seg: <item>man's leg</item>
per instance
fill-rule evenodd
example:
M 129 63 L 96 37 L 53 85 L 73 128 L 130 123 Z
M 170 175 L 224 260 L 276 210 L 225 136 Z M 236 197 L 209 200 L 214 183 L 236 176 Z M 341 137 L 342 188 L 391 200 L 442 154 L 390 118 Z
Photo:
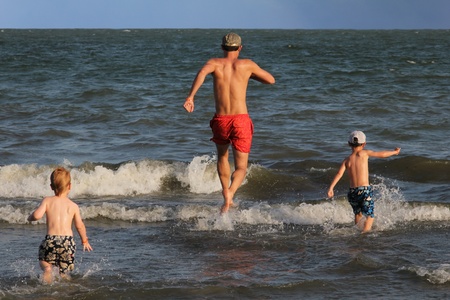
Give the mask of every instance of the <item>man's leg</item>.
M 229 144 L 225 145 L 222 145 L 216 144 L 218 157 L 217 160 L 217 168 L 218 174 L 222 187 L 222 189 L 228 189 L 230 184 L 230 175 L 231 171 L 230 167 L 229 160 L 228 161 L 229 154 L 228 150 Z
M 230 197 L 229 191 L 231 170 L 229 162 L 229 144 L 224 145 L 216 144 L 218 158 L 217 159 L 217 170 L 219 178 L 221 183 L 222 189 L 222 194 L 224 199 L 224 203 L 221 209 L 222 214 L 227 211 L 232 202 L 232 196 Z
M 224 198 L 224 205 L 222 206 L 221 213 L 226 213 L 233 204 L 233 199 L 235 194 L 237 190 L 241 185 L 245 178 L 247 170 L 248 160 L 249 154 L 245 153 L 235 150 L 233 150 L 235 169 L 231 176 L 231 184 L 228 188 L 224 188 L 223 192 Z M 230 169 L 228 163 L 228 170 Z
M 224 203 L 221 209 L 221 213 L 224 213 L 228 211 L 229 207 L 233 205 L 233 199 L 234 195 L 244 180 L 247 171 L 248 161 L 249 154 L 238 151 L 233 149 L 234 162 L 235 166 L 235 171 L 231 175 L 231 186 L 230 183 L 230 176 L 231 170 L 229 162 L 229 145 L 222 145 L 216 144 L 218 157 L 217 166 L 218 174 L 221 182 L 222 188 L 222 192 L 224 199 Z
M 229 189 L 229 190 L 233 197 L 237 190 L 241 185 L 245 178 L 247 172 L 249 153 L 240 152 L 240 151 L 233 149 L 234 162 L 235 166 L 235 171 L 232 173 L 231 178 L 231 185 Z

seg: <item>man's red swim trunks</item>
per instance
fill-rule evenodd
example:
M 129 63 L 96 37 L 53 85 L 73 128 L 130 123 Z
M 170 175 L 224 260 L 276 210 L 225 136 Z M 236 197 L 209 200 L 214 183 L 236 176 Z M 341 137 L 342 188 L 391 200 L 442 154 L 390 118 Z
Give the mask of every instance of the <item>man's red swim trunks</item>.
M 248 114 L 240 114 L 236 115 L 215 115 L 210 122 L 210 126 L 212 130 L 213 134 L 213 138 L 210 139 L 217 144 L 224 145 L 231 143 L 234 149 L 244 153 L 250 153 L 252 138 L 254 130 L 252 121 Z

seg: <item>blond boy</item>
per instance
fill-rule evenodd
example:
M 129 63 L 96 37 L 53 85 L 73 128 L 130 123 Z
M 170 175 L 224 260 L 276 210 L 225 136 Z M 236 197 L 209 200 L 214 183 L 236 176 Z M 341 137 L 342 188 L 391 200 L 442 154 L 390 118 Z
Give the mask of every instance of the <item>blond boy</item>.
M 364 149 L 366 142 L 366 137 L 364 133 L 360 131 L 354 131 L 350 134 L 348 142 L 352 149 L 352 152 L 342 163 L 328 190 L 328 197 L 330 198 L 334 197 L 334 188 L 347 169 L 350 182 L 350 188 L 348 194 L 348 200 L 352 207 L 355 215 L 355 224 L 358 224 L 364 215 L 366 218 L 363 229 L 363 233 L 370 231 L 372 227 L 374 219 L 374 207 L 372 187 L 369 183 L 369 174 L 368 161 L 369 157 L 382 158 L 386 158 L 400 153 L 400 148 L 396 148 L 392 151 L 387 150 L 377 152 Z
M 40 266 L 44 273 L 43 280 L 47 283 L 52 283 L 52 270 L 53 266 L 57 266 L 62 277 L 68 277 L 68 272 L 74 270 L 75 244 L 73 237 L 72 224 L 74 224 L 81 238 L 83 247 L 83 251 L 92 251 L 91 245 L 89 244 L 85 226 L 80 215 L 80 211 L 78 205 L 71 201 L 68 197 L 71 187 L 71 179 L 69 171 L 61 167 L 53 171 L 50 177 L 51 181 L 51 187 L 56 196 L 47 197 L 43 199 L 39 207 L 28 217 L 28 221 L 36 221 L 46 215 L 47 233 L 39 248 L 39 256 Z

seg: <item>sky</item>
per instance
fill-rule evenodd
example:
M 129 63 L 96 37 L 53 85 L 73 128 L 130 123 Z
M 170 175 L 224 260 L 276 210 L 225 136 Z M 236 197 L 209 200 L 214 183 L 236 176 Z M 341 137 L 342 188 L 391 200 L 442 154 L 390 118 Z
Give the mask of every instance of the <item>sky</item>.
M 0 28 L 25 28 L 29 29 L 42 28 L 99 28 L 122 29 L 136 28 L 145 29 L 163 28 L 240 29 L 450 29 L 450 0 L 220 0 L 52 0 L 0 0 Z

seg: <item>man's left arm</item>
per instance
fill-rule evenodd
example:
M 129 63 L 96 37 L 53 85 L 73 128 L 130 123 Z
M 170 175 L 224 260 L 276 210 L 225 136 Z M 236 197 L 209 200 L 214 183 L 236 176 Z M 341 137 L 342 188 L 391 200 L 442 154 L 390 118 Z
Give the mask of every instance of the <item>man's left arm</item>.
M 260 82 L 264 84 L 273 84 L 275 83 L 275 79 L 270 73 L 263 69 L 259 67 L 256 63 L 252 62 L 253 64 L 252 69 L 252 73 L 251 78 Z

